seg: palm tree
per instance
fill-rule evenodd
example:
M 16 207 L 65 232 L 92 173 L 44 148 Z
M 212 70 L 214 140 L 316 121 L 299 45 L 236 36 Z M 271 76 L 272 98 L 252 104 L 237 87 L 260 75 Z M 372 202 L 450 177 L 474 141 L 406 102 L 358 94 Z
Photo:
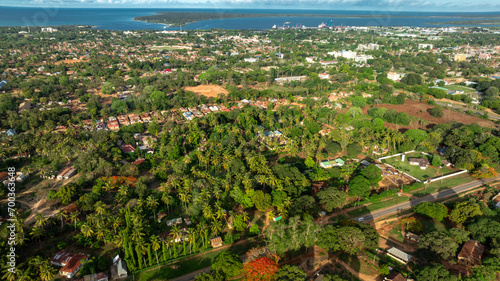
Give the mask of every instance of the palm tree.
M 40 248 L 41 246 L 41 236 L 42 238 L 45 234 L 45 232 L 43 228 L 39 226 L 35 226 L 30 233 L 33 238 L 37 238 L 39 240 Z
M 161 201 L 167 205 L 167 211 L 169 211 L 169 204 L 171 204 L 173 200 L 173 197 L 168 193 L 165 192 L 162 194 Z
M 39 269 L 40 277 L 42 281 L 47 281 L 52 280 L 56 273 L 56 269 L 52 267 L 48 261 L 43 261 L 45 262 L 41 264 Z
M 149 195 L 146 200 L 146 205 L 147 203 L 148 207 L 152 209 L 154 214 L 154 219 L 156 222 L 156 214 L 155 212 L 156 208 L 158 205 L 157 199 L 152 195 Z
M 35 226 L 43 227 L 44 226 L 48 223 L 47 222 L 45 215 L 41 213 L 39 213 L 35 215 L 36 223 L 35 221 Z
M 18 280 L 18 275 L 17 277 L 16 271 L 18 271 L 19 270 L 13 271 L 10 270 L 13 269 L 9 266 L 4 264 L 2 280 L 10 281 L 14 281 Z
M 103 215 L 106 211 L 106 205 L 101 201 L 97 201 L 99 202 L 96 202 L 94 206 L 95 210 L 95 212 L 99 215 Z
M 193 246 L 196 247 L 196 233 L 194 229 L 192 229 L 188 228 L 186 232 L 188 236 L 188 241 L 190 244 L 190 254 L 192 254 L 193 248 Z M 196 249 L 193 250 L 196 251 Z
M 63 211 L 65 210 L 60 209 L 56 214 L 56 218 L 61 220 L 61 229 L 60 233 L 62 234 L 63 229 L 64 219 L 68 217 L 67 216 L 65 212 Z
M 81 233 L 86 237 L 91 237 L 94 232 L 90 226 L 86 223 L 85 223 L 81 225 L 80 230 L 81 228 Z
M 30 277 L 30 273 L 28 269 L 21 269 L 17 268 L 16 271 L 15 275 L 17 279 L 14 280 L 21 281 L 29 281 L 34 280 Z
M 155 252 L 157 263 L 159 265 L 158 255 L 157 252 L 159 248 L 160 250 L 160 244 L 159 237 L 156 235 L 152 235 L 150 239 L 151 240 L 151 244 L 152 248 Z

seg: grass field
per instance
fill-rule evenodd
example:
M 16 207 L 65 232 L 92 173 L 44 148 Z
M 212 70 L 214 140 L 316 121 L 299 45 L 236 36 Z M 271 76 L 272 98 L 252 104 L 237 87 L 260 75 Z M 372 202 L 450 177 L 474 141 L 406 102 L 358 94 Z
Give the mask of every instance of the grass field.
M 408 162 L 408 158 L 413 157 L 418 158 L 427 157 L 423 155 L 418 153 L 411 154 L 407 154 L 404 161 L 402 162 L 400 157 L 393 157 L 388 159 L 384 159 L 382 162 L 389 164 L 400 170 L 405 172 L 423 181 L 424 180 L 435 177 L 448 174 L 456 171 L 448 167 L 438 168 L 429 165 L 425 170 L 420 169 L 420 167 L 416 165 L 412 165 Z
M 411 193 L 418 197 L 422 197 L 424 196 L 441 190 L 450 188 L 463 184 L 473 181 L 475 179 L 467 173 L 453 177 L 447 178 L 443 180 L 439 180 L 435 182 L 430 183 L 424 190 L 419 190 L 411 192 L 409 193 Z
M 463 91 L 465 93 L 476 93 L 476 90 L 472 88 L 460 85 L 447 85 L 442 88 L 444 88 L 448 89 L 452 91 Z
M 349 212 L 348 213 L 350 217 L 356 217 L 371 212 L 398 204 L 404 202 L 409 201 L 409 198 L 405 196 L 395 196 L 397 197 L 387 200 L 373 203 L 367 206 L 362 207 L 351 211 Z
M 211 266 L 215 258 L 221 253 L 229 249 L 221 249 L 221 250 L 205 253 L 203 255 L 192 258 L 187 258 L 171 264 L 162 266 L 149 271 L 145 271 L 135 274 L 135 277 L 127 279 L 128 280 L 149 281 L 158 280 L 168 280 Z M 230 251 L 239 255 L 244 253 L 253 246 L 249 243 L 250 244 L 234 246 Z M 174 264 L 179 267 L 175 269 L 172 267 Z

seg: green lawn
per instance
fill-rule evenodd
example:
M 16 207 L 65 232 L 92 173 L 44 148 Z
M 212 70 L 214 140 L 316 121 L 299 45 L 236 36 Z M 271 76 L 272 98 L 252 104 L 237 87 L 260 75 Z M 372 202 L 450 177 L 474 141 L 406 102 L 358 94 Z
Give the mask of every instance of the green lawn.
M 363 206 L 363 207 L 350 211 L 348 213 L 350 217 L 355 217 L 372 212 L 376 210 L 382 209 L 388 207 L 404 202 L 409 201 L 409 198 L 405 196 L 397 196 L 393 198 L 388 200 L 373 203 L 367 206 Z
M 452 91 L 463 91 L 465 93 L 475 93 L 476 91 L 475 89 L 468 87 L 460 85 L 448 85 L 443 87 L 444 88 L 448 89 Z
M 220 250 L 206 253 L 198 257 L 192 258 L 187 258 L 175 263 L 175 265 L 179 267 L 176 269 L 171 268 L 173 264 L 162 266 L 153 270 L 136 273 L 134 279 L 130 278 L 130 274 L 128 280 L 149 281 L 159 280 L 168 280 L 211 266 L 215 258 L 221 253 L 228 249 L 222 249 Z M 230 250 L 238 255 L 244 253 L 252 247 L 252 243 L 247 243 L 249 244 L 236 246 Z
M 434 182 L 430 183 L 424 190 L 421 190 L 410 192 L 411 193 L 418 197 L 422 197 L 424 196 L 441 190 L 450 188 L 463 184 L 473 181 L 475 179 L 467 173 L 456 176 L 448 178 Z
M 415 153 L 411 154 L 407 154 L 403 163 L 400 157 L 394 157 L 387 159 L 382 160 L 382 162 L 389 164 L 400 170 L 409 174 L 422 181 L 426 179 L 448 174 L 457 171 L 447 167 L 437 168 L 429 165 L 425 170 L 420 169 L 419 165 L 410 165 L 407 158 L 423 158 L 423 157 L 427 158 L 426 156 L 419 153 Z

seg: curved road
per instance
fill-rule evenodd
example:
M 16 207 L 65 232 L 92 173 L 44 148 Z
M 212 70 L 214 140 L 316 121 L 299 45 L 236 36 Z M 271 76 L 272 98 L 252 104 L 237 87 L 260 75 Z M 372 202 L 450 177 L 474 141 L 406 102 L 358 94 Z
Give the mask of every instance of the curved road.
M 433 201 L 447 197 L 464 192 L 468 191 L 475 188 L 482 186 L 484 184 L 500 179 L 500 176 L 492 179 L 478 180 L 473 181 L 469 183 L 463 184 L 450 189 L 443 190 L 411 201 L 401 203 L 384 209 L 378 210 L 366 215 L 357 218 L 356 221 L 364 221 L 364 222 L 373 220 L 407 209 L 411 208 L 420 203 L 427 201 Z

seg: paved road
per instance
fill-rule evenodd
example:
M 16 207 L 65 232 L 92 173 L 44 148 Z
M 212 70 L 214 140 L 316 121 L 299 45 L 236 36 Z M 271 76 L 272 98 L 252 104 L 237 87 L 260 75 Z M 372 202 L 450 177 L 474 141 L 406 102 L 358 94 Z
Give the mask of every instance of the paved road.
M 449 103 L 447 103 L 436 101 L 436 104 L 447 107 L 449 107 L 462 110 L 467 110 L 462 107 L 457 106 Z M 488 116 L 490 119 L 499 120 L 500 120 L 500 116 L 495 115 L 491 113 L 489 113 Z M 482 111 L 472 109 L 467 109 L 482 115 L 485 113 Z
M 468 191 L 489 182 L 500 179 L 500 176 L 493 179 L 481 180 L 477 180 L 472 182 L 457 186 L 453 188 L 440 191 L 412 201 L 401 203 L 397 205 L 383 209 L 375 211 L 374 212 L 357 218 L 358 221 L 369 221 L 395 213 L 413 207 L 418 204 L 427 201 L 433 201 L 464 192 Z

